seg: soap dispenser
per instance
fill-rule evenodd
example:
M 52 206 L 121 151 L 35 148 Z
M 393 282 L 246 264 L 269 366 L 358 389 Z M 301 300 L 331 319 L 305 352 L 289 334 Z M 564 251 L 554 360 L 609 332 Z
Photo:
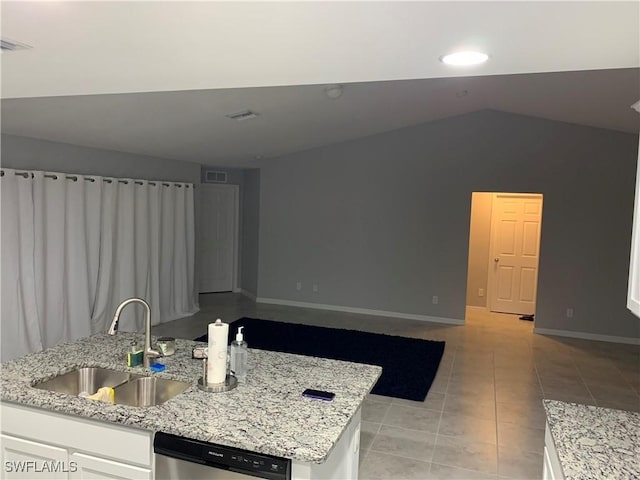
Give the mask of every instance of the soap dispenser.
M 243 326 L 238 328 L 235 340 L 231 343 L 230 354 L 230 369 L 232 374 L 236 377 L 237 381 L 243 383 L 246 381 L 247 369 L 248 345 L 243 338 Z

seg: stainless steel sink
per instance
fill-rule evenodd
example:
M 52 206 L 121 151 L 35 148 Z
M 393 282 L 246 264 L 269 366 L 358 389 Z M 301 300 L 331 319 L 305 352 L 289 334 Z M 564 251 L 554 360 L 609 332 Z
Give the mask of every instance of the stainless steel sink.
M 35 388 L 57 392 L 76 396 L 82 393 L 90 395 L 95 394 L 100 387 L 110 387 L 114 388 L 130 380 L 132 375 L 128 373 L 101 368 L 93 367 L 86 367 L 84 368 L 79 368 L 40 383 L 34 385 Z
M 48 380 L 35 384 L 35 388 L 76 396 L 80 394 L 93 395 L 100 387 L 109 387 L 114 388 L 114 400 L 116 404 L 120 404 L 143 407 L 161 404 L 181 393 L 192 385 L 189 383 L 150 376 L 145 376 L 96 367 L 85 367 L 76 369 Z
M 115 388 L 115 404 L 121 404 L 142 407 L 158 405 L 163 403 L 183 392 L 192 384 L 179 381 L 155 377 L 142 377 L 134 379 Z

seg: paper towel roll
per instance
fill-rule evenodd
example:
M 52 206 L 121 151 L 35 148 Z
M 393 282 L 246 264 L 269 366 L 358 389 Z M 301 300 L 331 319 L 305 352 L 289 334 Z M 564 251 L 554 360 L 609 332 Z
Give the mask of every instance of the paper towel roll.
M 216 384 L 224 382 L 226 377 L 227 363 L 227 348 L 229 325 L 217 318 L 216 322 L 208 325 L 207 384 Z

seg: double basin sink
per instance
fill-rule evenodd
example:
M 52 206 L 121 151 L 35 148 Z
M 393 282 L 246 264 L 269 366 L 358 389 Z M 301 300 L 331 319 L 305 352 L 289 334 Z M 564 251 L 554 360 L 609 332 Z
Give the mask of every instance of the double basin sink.
M 114 403 L 132 406 L 143 407 L 158 405 L 163 403 L 185 391 L 192 384 L 184 382 L 152 376 L 148 376 L 95 367 L 84 367 L 75 369 L 67 373 L 59 375 L 48 380 L 32 385 L 36 388 L 76 396 L 81 395 L 85 396 L 94 394 L 102 387 L 110 387 L 114 389 Z

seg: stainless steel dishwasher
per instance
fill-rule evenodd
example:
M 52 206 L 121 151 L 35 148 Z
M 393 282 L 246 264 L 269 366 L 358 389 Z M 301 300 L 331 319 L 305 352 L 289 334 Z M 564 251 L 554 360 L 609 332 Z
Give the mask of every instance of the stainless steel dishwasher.
M 155 469 L 155 478 L 159 480 L 203 480 L 216 479 L 233 480 L 263 478 L 273 480 L 291 480 L 291 460 L 283 458 L 260 454 L 230 447 L 190 439 L 161 432 L 157 432 L 154 439 Z

